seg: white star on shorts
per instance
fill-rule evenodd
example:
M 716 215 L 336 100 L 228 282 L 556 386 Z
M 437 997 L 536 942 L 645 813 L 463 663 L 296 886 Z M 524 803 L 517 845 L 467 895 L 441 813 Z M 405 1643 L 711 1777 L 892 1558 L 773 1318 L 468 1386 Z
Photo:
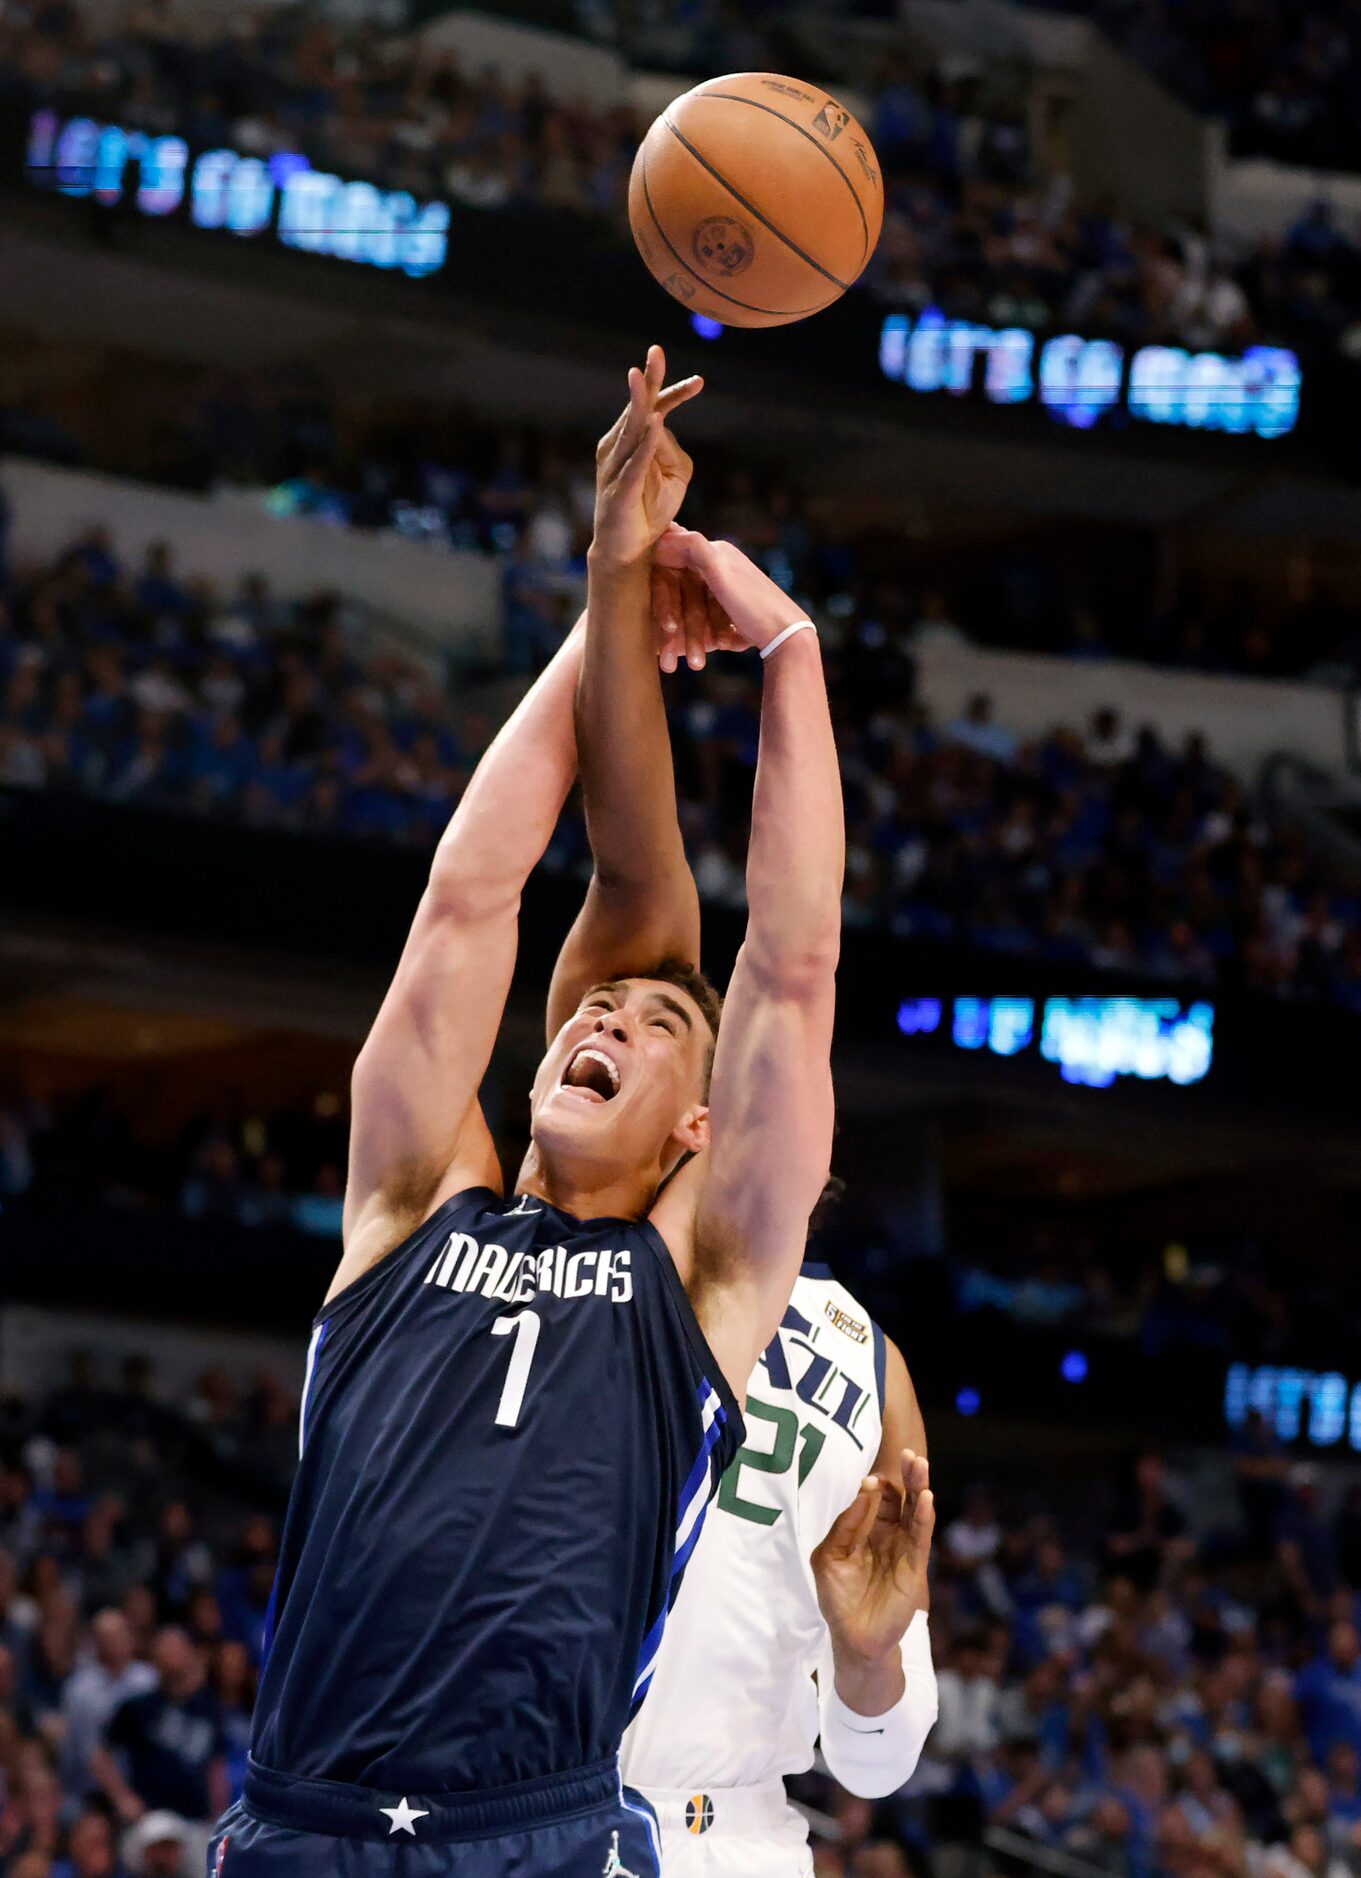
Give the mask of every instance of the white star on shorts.
M 403 1831 L 415 1836 L 414 1820 L 428 1816 L 428 1810 L 413 1809 L 404 1796 L 397 1807 L 389 1808 L 379 1808 L 380 1812 L 391 1818 L 390 1835 Z

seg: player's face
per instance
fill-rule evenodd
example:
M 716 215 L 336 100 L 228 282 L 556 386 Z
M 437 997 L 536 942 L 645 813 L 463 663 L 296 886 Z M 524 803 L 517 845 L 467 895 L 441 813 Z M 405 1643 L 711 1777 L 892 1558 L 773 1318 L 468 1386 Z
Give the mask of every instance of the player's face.
M 663 1173 L 685 1152 L 707 1141 L 707 1112 L 703 1098 L 705 1066 L 712 1039 L 707 1021 L 694 1000 L 673 984 L 645 979 L 626 979 L 594 988 L 555 1038 L 539 1069 L 532 1092 L 532 1133 L 539 1148 L 550 1156 L 587 1156 L 613 1177 L 656 1167 Z

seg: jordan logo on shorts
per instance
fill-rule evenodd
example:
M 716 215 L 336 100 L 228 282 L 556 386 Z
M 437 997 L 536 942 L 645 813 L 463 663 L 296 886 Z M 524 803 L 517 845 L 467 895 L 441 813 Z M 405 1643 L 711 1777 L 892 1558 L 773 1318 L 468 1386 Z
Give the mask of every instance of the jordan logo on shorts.
M 634 1873 L 622 1864 L 619 1851 L 619 1834 L 617 1830 L 612 1834 L 612 1845 L 603 1870 L 602 1878 L 638 1878 L 638 1874 Z

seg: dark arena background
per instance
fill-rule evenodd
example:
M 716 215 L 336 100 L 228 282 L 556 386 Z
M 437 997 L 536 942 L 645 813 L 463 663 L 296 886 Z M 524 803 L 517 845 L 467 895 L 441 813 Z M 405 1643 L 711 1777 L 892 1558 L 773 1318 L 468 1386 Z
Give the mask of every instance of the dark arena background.
M 874 1804 L 803 1778 L 822 1878 L 1343 1878 L 1361 1871 L 1361 926 L 1361 31 L 1354 8 L 923 0 L 787 5 L 770 0 L 538 0 L 474 11 L 429 0 L 4 0 L 0 7 L 0 1873 L 5 1878 L 198 1878 L 187 1839 L 147 1817 L 209 1818 L 201 1767 L 133 1789 L 108 1773 L 117 1691 L 197 1688 L 228 1783 L 239 1788 L 312 1314 L 338 1257 L 350 1067 L 401 947 L 437 838 L 479 754 L 582 605 L 596 440 L 648 340 L 709 387 L 676 424 L 697 465 L 686 520 L 741 542 L 819 621 L 842 757 L 849 841 L 835 1062 L 843 1197 L 820 1228 L 820 1252 L 902 1347 L 925 1412 L 939 1512 L 931 1595 L 941 1716 L 909 1785 Z M 817 319 L 765 332 L 720 328 L 659 291 L 630 243 L 624 200 L 637 141 L 664 104 L 704 76 L 795 71 L 845 97 L 880 152 L 888 212 L 864 279 Z M 751 656 L 665 681 L 684 829 L 705 908 L 707 967 L 725 980 L 740 935 L 761 671 Z M 526 897 L 515 992 L 484 1095 L 513 1166 L 552 962 L 590 870 L 575 803 Z

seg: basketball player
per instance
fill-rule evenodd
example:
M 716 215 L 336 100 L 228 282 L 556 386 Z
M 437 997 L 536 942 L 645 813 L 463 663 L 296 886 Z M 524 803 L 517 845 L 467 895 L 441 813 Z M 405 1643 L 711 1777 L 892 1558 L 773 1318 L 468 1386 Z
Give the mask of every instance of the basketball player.
M 303 1399 L 300 1465 L 288 1511 L 244 1798 L 223 1820 L 213 1867 L 227 1878 L 645 1878 L 658 1870 L 654 1822 L 622 1792 L 616 1751 L 631 1710 L 649 1683 L 669 1606 L 710 1497 L 743 1438 L 739 1393 L 781 1319 L 797 1272 L 802 1229 L 827 1174 L 832 1128 L 830 1049 L 844 851 L 839 775 L 816 634 L 785 595 L 736 549 L 694 541 L 683 552 L 740 637 L 768 658 L 748 872 L 750 916 L 719 1036 L 715 995 L 693 969 L 659 960 L 587 988 L 548 1049 L 531 1089 L 531 1148 L 509 1199 L 477 1099 L 513 971 L 521 888 L 547 843 L 576 769 L 571 704 L 584 654 L 575 633 L 485 755 L 443 838 L 395 978 L 355 1067 L 343 1258 L 313 1330 Z M 690 469 L 663 420 L 691 387 L 664 396 L 656 354 L 601 449 L 584 652 L 649 590 L 648 557 L 678 508 Z M 613 744 L 666 735 L 654 667 L 650 695 L 621 697 Z
M 659 1819 L 667 1878 L 812 1878 L 806 1821 L 786 1797 L 784 1777 L 810 1768 L 818 1736 L 829 1771 L 851 1792 L 870 1799 L 894 1792 L 911 1776 L 936 1715 L 936 1688 L 927 1623 L 927 1568 L 934 1515 L 921 1418 L 902 1356 L 826 1265 L 805 1262 L 780 1329 L 754 1371 L 747 1394 L 747 1442 L 725 1475 L 670 1622 L 648 1700 L 628 1730 L 621 1759 L 627 1782 L 642 1791 Z
M 647 1699 L 625 1738 L 622 1766 L 659 1814 L 667 1878 L 800 1878 L 812 1870 L 805 1821 L 786 1799 L 783 1777 L 811 1767 L 818 1736 L 834 1776 L 863 1798 L 893 1793 L 910 1777 L 936 1715 L 936 1689 L 927 1624 L 927 1566 L 934 1519 L 922 1418 L 902 1355 L 826 1267 L 805 1262 L 779 1332 L 756 1366 L 746 1390 L 748 1441 L 726 1474 L 670 1619 Z M 679 833 L 669 746 L 664 738 L 618 735 L 655 686 L 640 582 L 628 606 L 616 607 L 589 644 L 576 706 L 584 798 L 596 871 L 586 908 L 559 961 L 549 1007 L 549 1035 L 570 1011 L 602 939 L 601 882 L 610 882 L 617 921 L 631 880 L 638 903 L 613 963 L 627 971 L 632 943 L 693 960 L 699 958 L 700 909 Z M 726 619 L 688 560 L 697 537 L 672 529 L 660 544 L 653 579 L 655 611 L 663 618 L 663 665 L 696 664 L 734 642 Z

